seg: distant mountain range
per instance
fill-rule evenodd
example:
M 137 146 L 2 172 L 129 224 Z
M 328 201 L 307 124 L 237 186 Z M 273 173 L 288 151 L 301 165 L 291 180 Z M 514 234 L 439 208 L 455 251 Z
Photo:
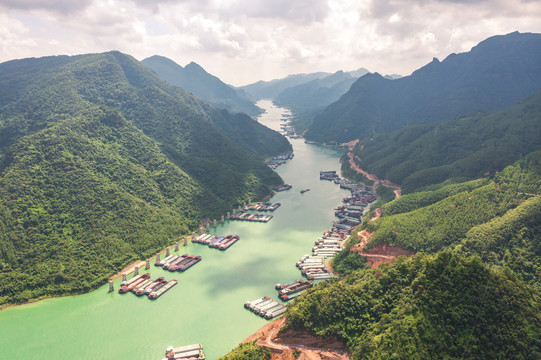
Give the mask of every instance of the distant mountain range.
M 275 99 L 281 92 L 290 87 L 292 87 L 317 79 L 323 78 L 332 74 L 324 72 L 317 72 L 315 73 L 290 75 L 285 78 L 268 81 L 259 81 L 255 83 L 239 87 L 239 89 L 244 90 L 249 96 L 255 100 L 266 99 Z
M 322 78 L 318 78 L 299 85 L 289 87 L 284 90 L 274 98 L 274 102 L 280 106 L 285 107 L 297 112 L 312 109 L 323 108 L 339 99 L 339 97 L 348 91 L 352 84 L 356 81 L 358 77 L 366 74 L 369 71 L 363 68 L 362 71 L 356 71 L 356 78 L 349 73 L 339 71 L 331 75 Z
M 291 146 L 285 138 L 244 114 L 234 114 L 214 108 L 179 87 L 169 84 L 132 57 L 115 51 L 101 54 L 36 58 L 10 61 L 0 65 L 0 304 L 17 303 L 44 296 L 84 292 L 96 287 L 131 261 L 147 257 L 197 228 L 202 217 L 216 218 L 249 199 L 259 199 L 271 193 L 270 187 L 283 183 L 279 176 L 264 164 L 263 158 L 291 150 Z
M 159 76 L 163 79 L 174 85 L 179 86 L 192 93 L 198 98 L 205 101 L 218 108 L 222 108 L 232 112 L 242 112 L 252 116 L 260 114 L 262 110 L 255 105 L 242 90 L 238 90 L 205 71 L 201 66 L 192 62 L 184 67 L 165 57 L 156 55 L 140 61 L 146 66 L 151 69 Z
M 363 76 L 352 85 L 350 90 L 316 117 L 305 135 L 308 139 L 329 143 L 341 143 L 355 139 L 368 137 L 378 133 L 387 133 L 414 124 L 423 124 L 452 118 L 476 111 L 495 112 L 510 106 L 541 90 L 541 34 L 515 32 L 507 35 L 492 37 L 480 43 L 469 52 L 449 55 L 442 63 L 436 59 L 408 76 L 394 80 L 389 80 L 376 73 Z

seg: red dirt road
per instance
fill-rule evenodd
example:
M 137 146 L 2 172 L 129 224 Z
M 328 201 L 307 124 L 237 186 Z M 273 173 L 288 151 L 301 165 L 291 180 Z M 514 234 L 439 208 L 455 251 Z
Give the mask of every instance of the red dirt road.
M 394 192 L 397 199 L 401 196 L 401 189 L 399 185 L 393 183 L 388 180 L 383 179 L 379 179 L 377 175 L 368 173 L 359 167 L 355 161 L 355 159 L 360 160 L 359 158 L 354 156 L 350 151 L 347 154 L 349 161 L 350 167 L 370 180 L 374 182 L 372 186 L 374 191 L 380 186 L 388 187 L 395 189 Z
M 256 344 L 270 349 L 272 354 L 272 360 L 294 360 L 293 351 L 298 350 L 302 352 L 297 359 L 302 360 L 347 360 L 351 358 L 343 344 L 335 339 L 322 338 L 305 332 L 289 330 L 279 333 L 280 329 L 286 324 L 286 317 L 281 317 L 263 327 L 244 341 L 247 342 L 257 340 Z

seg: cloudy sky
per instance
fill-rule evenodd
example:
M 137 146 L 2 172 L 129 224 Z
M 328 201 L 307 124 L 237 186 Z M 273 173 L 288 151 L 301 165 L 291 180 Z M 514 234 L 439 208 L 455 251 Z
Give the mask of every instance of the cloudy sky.
M 257 81 L 283 77 L 289 74 L 321 71 L 352 70 L 363 67 L 373 72 L 407 75 L 437 57 L 441 60 L 451 53 L 469 51 L 474 45 L 490 36 L 512 32 L 541 32 L 541 0 L 0 0 L 0 62 L 20 58 L 64 54 L 76 54 L 119 50 L 140 60 L 155 54 L 166 56 L 183 66 L 194 60 L 206 70 L 233 85 L 242 85 Z

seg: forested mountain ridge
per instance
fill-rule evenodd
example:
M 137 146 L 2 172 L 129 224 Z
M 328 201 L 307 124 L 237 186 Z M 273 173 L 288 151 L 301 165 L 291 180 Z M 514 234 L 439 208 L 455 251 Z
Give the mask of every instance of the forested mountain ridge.
M 309 139 L 329 143 L 336 142 L 340 143 L 359 138 L 364 138 L 380 133 L 388 133 L 413 124 L 422 124 L 449 119 L 475 111 L 495 112 L 510 106 L 541 90 L 541 34 L 523 33 L 512 33 L 505 35 L 488 38 L 473 48 L 470 52 L 450 55 L 442 62 L 435 59 L 409 76 L 394 80 L 387 80 L 377 73 L 363 76 L 352 85 L 351 89 L 336 102 L 330 105 L 319 115 L 305 135 Z
M 239 91 L 224 83 L 218 78 L 208 73 L 199 65 L 193 62 L 190 63 L 184 67 L 165 57 L 155 55 L 140 62 L 151 69 L 159 76 L 173 85 L 179 86 L 187 91 L 191 92 L 198 98 L 205 101 L 218 108 L 222 108 L 232 112 L 242 112 L 251 115 L 257 115 L 262 111 L 245 95 L 243 91 Z
M 261 99 L 273 99 L 279 94 L 287 88 L 305 83 L 317 79 L 331 75 L 330 73 L 322 72 L 317 72 L 315 73 L 290 75 L 281 79 L 276 79 L 269 81 L 259 81 L 255 83 L 239 87 L 241 89 L 254 99 L 258 100 Z
M 255 199 L 270 193 L 269 187 L 281 183 L 281 179 L 261 161 L 263 156 L 290 150 L 290 145 L 285 138 L 250 119 L 214 109 L 177 87 L 168 84 L 130 56 L 115 52 L 100 54 L 52 57 L 11 61 L 0 65 L 0 230 L 0 304 L 15 303 L 42 296 L 82 292 L 98 286 L 129 261 L 149 255 L 194 229 L 201 217 L 217 217 L 249 198 Z M 245 134 L 243 126 L 248 119 L 253 123 Z M 244 145 L 242 139 L 255 136 Z M 226 133 L 236 133 L 232 140 Z
M 356 164 L 361 168 L 380 177 L 402 185 L 402 192 L 407 193 L 444 181 L 472 179 L 501 170 L 529 153 L 541 149 L 541 91 L 518 104 L 507 109 L 493 114 L 483 114 L 479 113 L 430 124 L 410 126 L 390 134 L 382 134 L 360 141 L 353 150 Z

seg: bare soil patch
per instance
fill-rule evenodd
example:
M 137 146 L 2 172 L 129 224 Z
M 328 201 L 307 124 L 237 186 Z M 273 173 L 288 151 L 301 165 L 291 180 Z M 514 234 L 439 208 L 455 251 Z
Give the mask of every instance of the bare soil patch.
M 281 332 L 280 331 L 287 321 L 285 316 L 267 324 L 245 340 L 245 342 L 257 340 L 256 344 L 260 346 L 270 348 L 272 355 L 272 360 L 294 360 L 293 352 L 297 350 L 301 352 L 298 360 L 346 360 L 351 358 L 344 344 L 334 338 L 325 338 L 313 335 L 305 331 L 286 330 Z

